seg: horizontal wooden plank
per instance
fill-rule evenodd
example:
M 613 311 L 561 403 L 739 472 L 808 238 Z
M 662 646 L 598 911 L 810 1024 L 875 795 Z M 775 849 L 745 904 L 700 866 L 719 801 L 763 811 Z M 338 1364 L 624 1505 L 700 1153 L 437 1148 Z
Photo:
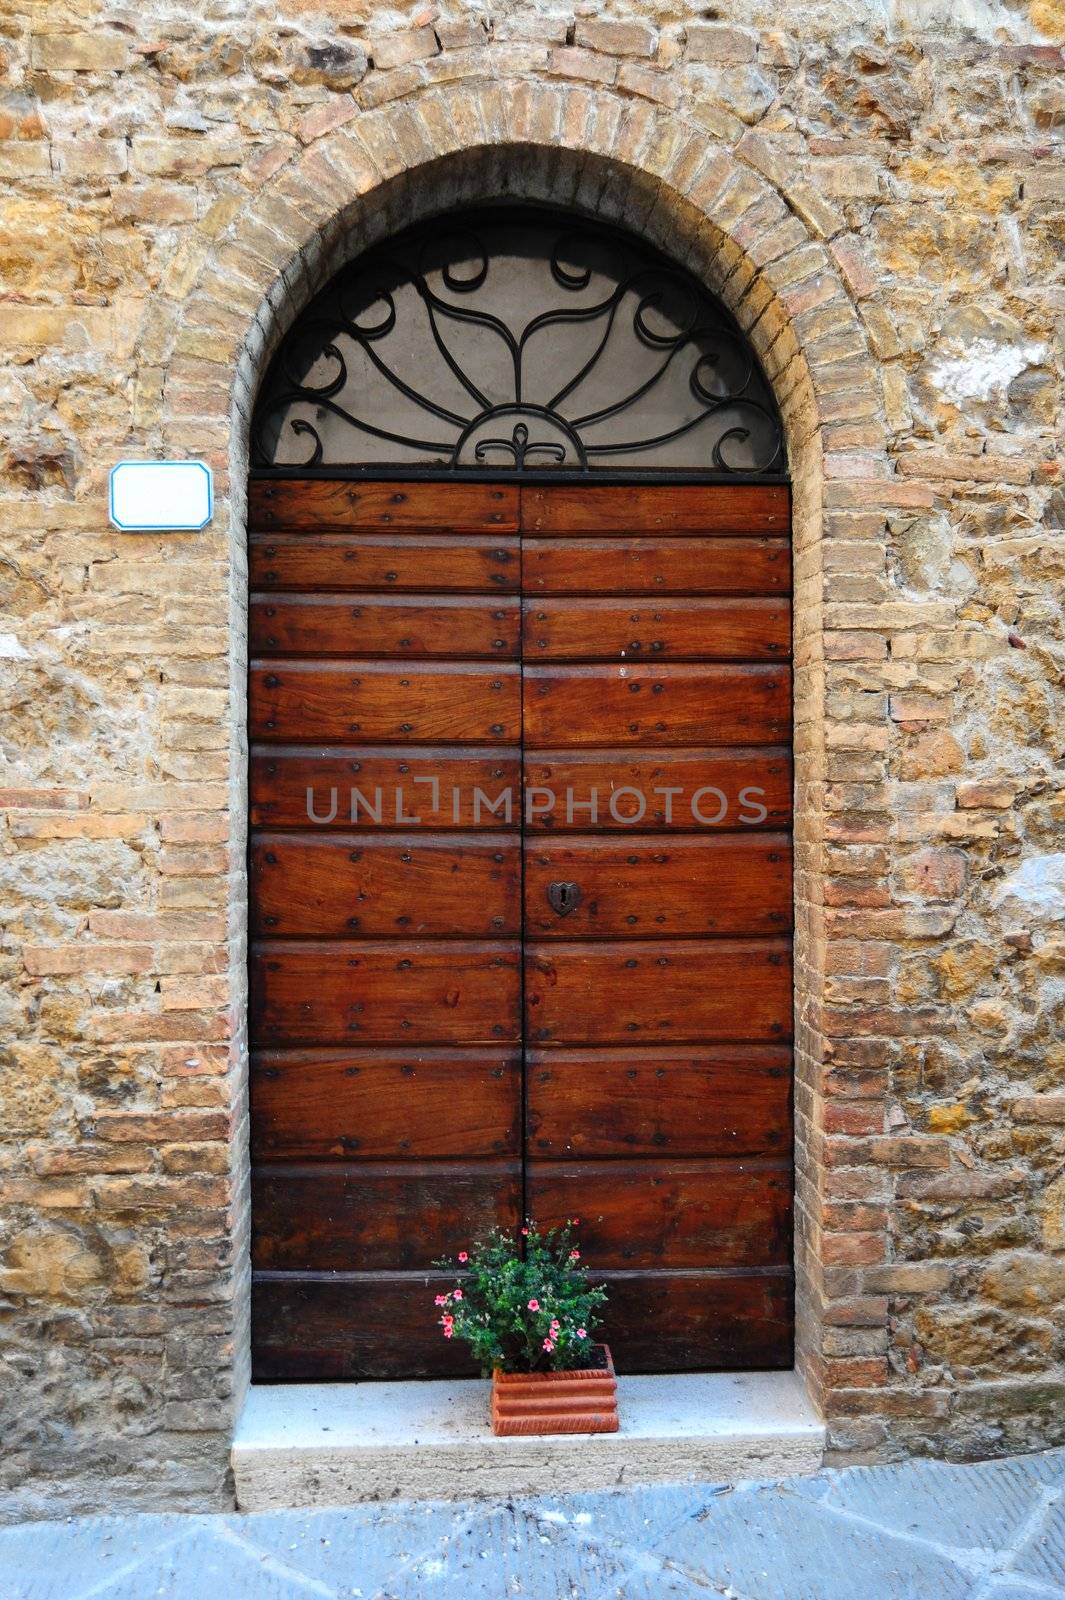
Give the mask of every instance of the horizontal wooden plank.
M 252 1042 L 264 1046 L 294 1044 L 469 1044 L 514 1041 L 520 1037 L 520 991 L 519 948 L 516 944 L 442 941 L 435 944 L 282 942 L 271 941 L 253 945 L 249 959 Z
M 790 839 L 782 834 L 669 838 L 573 838 L 548 844 L 541 838 L 526 842 L 524 868 L 525 924 L 531 936 L 576 939 L 583 937 L 640 937 L 780 933 L 790 928 L 792 887 Z M 549 902 L 549 885 L 561 881 L 577 883 L 579 895 L 576 905 L 561 916 Z
M 443 1339 L 432 1298 L 455 1281 L 437 1274 L 309 1275 L 256 1273 L 252 1289 L 253 1378 L 258 1382 L 476 1376 L 464 1345 Z M 792 1364 L 792 1284 L 789 1272 L 770 1269 L 761 1271 L 613 1272 L 601 1275 L 608 1289 L 603 1330 L 619 1373 L 684 1371 L 789 1369 Z
M 249 649 L 253 655 L 398 658 L 403 659 L 518 659 L 520 640 L 520 614 L 517 600 L 432 595 L 419 600 L 389 595 L 353 599 L 346 595 L 252 595 L 249 611 Z
M 609 1342 L 616 1370 L 622 1373 L 791 1369 L 793 1362 L 793 1287 L 790 1273 L 772 1269 L 761 1272 L 672 1273 L 662 1272 L 603 1273 L 601 1279 L 609 1290 L 601 1336 Z
M 792 1172 L 790 1162 L 655 1159 L 555 1164 L 532 1160 L 526 1166 L 527 1209 L 541 1227 L 559 1225 L 569 1217 L 578 1217 L 582 1260 L 592 1273 L 613 1268 L 760 1266 L 786 1265 L 791 1257 Z
M 433 1296 L 453 1286 L 455 1278 L 432 1274 L 383 1274 L 338 1278 L 332 1274 L 298 1275 L 257 1273 L 252 1282 L 252 1371 L 255 1382 L 340 1381 L 374 1378 L 475 1377 L 478 1371 L 463 1343 L 443 1338 Z
M 523 590 L 528 595 L 611 595 L 656 596 L 674 594 L 735 596 L 788 594 L 791 586 L 791 557 L 789 540 L 780 538 L 660 539 L 602 538 L 581 540 L 529 539 L 522 548 Z
M 387 482 L 359 482 L 311 479 L 265 480 L 253 478 L 249 486 L 249 526 L 252 531 L 309 529 L 313 531 L 406 528 L 453 532 L 464 530 L 518 529 L 518 490 L 516 485 L 475 483 L 451 480 L 429 483 Z
M 249 763 L 250 819 L 252 826 L 349 830 L 395 829 L 414 816 L 422 829 L 496 830 L 519 826 L 520 755 L 512 749 L 485 750 L 444 748 L 328 748 L 252 746 Z
M 546 1159 L 608 1158 L 626 1154 L 655 1156 L 664 1162 L 678 1157 L 781 1156 L 790 1153 L 792 1060 L 789 1049 L 753 1045 L 740 1047 L 611 1049 L 530 1051 L 527 1058 L 527 1124 L 530 1156 Z
M 471 536 L 461 537 L 404 535 L 392 537 L 309 535 L 252 536 L 249 546 L 249 581 L 252 591 L 278 592 L 398 592 L 517 593 L 521 582 L 520 544 L 516 538 Z
M 604 598 L 535 600 L 522 603 L 523 656 L 527 662 L 551 661 L 786 660 L 790 654 L 790 607 L 786 600 L 760 598 L 734 599 L 666 599 L 656 597 L 627 602 Z
M 252 836 L 249 857 L 252 932 L 274 937 L 471 937 L 518 936 L 521 931 L 519 884 L 522 860 L 517 835 L 500 834 L 472 839 L 440 834 L 423 838 L 416 834 L 365 837 L 360 835 L 257 833 Z
M 522 486 L 521 515 L 523 532 L 579 535 L 610 530 L 637 532 L 660 531 L 689 534 L 783 533 L 788 529 L 790 496 L 787 486 L 747 484 L 646 486 L 637 484 L 620 487 L 594 486 Z
M 527 748 L 633 745 L 672 746 L 677 745 L 768 744 L 786 739 L 790 731 L 790 673 L 785 667 L 756 665 L 651 666 L 641 663 L 630 666 L 526 667 L 524 674 L 524 735 Z
M 521 734 L 521 682 L 518 668 L 505 662 L 486 667 L 457 663 L 445 668 L 419 663 L 293 661 L 282 663 L 255 661 L 249 670 L 249 734 L 256 740 L 350 741 L 355 737 L 384 742 L 514 742 Z
M 529 798 L 525 808 L 526 829 L 531 833 L 585 831 L 670 832 L 698 830 L 779 828 L 789 824 L 792 811 L 792 771 L 790 753 L 782 748 L 705 751 L 689 750 L 546 751 L 528 753 L 523 769 Z
M 528 1040 L 540 1044 L 606 1044 L 728 1042 L 782 1042 L 791 1036 L 791 960 L 788 940 L 682 941 L 648 943 L 542 943 L 527 947 L 525 981 Z
M 277 1270 L 414 1271 L 430 1269 L 434 1260 L 450 1254 L 493 1227 L 517 1228 L 521 1215 L 521 1166 L 519 1161 L 460 1164 L 437 1162 L 345 1166 L 256 1166 L 252 1168 L 253 1266 Z
M 522 1082 L 521 1054 L 511 1051 L 419 1049 L 407 1050 L 300 1050 L 255 1052 L 251 1060 L 251 1145 L 253 1161 L 452 1159 L 519 1154 Z

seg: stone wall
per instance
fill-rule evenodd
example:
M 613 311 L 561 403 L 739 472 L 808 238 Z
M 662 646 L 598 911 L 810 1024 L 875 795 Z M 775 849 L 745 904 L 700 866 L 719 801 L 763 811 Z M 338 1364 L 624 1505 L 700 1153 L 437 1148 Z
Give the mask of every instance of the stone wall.
M 452 202 L 523 192 L 621 218 L 697 268 L 751 332 L 786 415 L 796 491 L 799 1365 L 830 1422 L 834 1461 L 921 1452 L 962 1456 L 1036 1447 L 1065 1433 L 1065 1026 L 1065 785 L 1060 762 L 1065 490 L 1060 484 L 1062 319 L 1065 312 L 1065 11 L 1060 2 L 837 1 L 788 12 L 754 0 L 688 10 L 671 0 L 374 11 L 362 0 L 149 0 L 137 8 L 91 0 L 0 0 L 0 552 L 2 1021 L 0 1045 L 0 1306 L 5 1506 L 11 1516 L 129 1504 L 226 1504 L 228 1439 L 247 1370 L 243 963 L 243 477 L 246 410 L 270 348 L 329 270 L 363 241 Z M 214 524 L 200 535 L 120 536 L 106 522 L 106 472 L 117 458 L 189 454 L 212 461 L 220 494 Z

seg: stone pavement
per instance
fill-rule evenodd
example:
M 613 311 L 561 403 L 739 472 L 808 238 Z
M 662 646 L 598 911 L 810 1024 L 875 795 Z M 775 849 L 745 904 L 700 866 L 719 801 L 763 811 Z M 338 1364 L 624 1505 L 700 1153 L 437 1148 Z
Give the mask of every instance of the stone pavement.
M 1065 1600 L 1065 1450 L 970 1466 L 915 1461 L 898 1467 L 859 1468 L 778 1482 L 623 1489 L 504 1502 L 362 1504 L 344 1509 L 226 1516 L 151 1515 L 92 1518 L 0 1529 L 0 1600 L 411 1600 L 457 1593 L 469 1600 L 688 1600 L 719 1594 L 739 1600 Z

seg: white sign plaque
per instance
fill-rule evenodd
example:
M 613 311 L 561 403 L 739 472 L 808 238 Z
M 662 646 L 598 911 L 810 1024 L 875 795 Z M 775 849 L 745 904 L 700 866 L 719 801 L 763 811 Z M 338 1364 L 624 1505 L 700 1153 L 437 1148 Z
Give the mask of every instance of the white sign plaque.
M 113 525 L 124 531 L 185 531 L 202 529 L 210 522 L 213 512 L 213 483 L 211 470 L 205 463 L 197 461 L 123 461 L 114 466 L 110 472 L 109 513 Z

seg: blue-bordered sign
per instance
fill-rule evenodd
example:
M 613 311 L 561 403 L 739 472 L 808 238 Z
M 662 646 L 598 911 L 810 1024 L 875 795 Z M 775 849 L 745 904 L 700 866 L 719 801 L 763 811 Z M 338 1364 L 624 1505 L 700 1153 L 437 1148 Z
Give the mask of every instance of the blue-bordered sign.
M 124 531 L 186 531 L 203 529 L 213 516 L 213 482 L 211 469 L 201 461 L 123 461 L 113 467 L 110 474 L 109 513 L 114 526 Z

